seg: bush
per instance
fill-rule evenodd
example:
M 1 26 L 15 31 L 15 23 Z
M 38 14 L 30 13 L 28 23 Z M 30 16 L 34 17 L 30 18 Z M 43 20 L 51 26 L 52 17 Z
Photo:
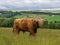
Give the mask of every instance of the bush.
M 41 28 L 48 28 L 48 20 L 47 20 L 45 22 L 44 20 L 43 26 L 42 24 Z
M 48 23 L 48 20 L 44 22 L 43 25 L 39 28 L 44 28 L 55 29 L 60 29 L 60 21 L 53 21 L 52 23 L 52 21 Z M 0 19 L 0 27 L 13 27 L 13 23 L 15 18 L 9 18 L 11 19 L 8 18 L 6 19 Z
M 53 21 L 55 22 L 50 22 L 49 24 L 49 28 L 52 29 L 60 29 L 60 22 L 58 21 Z
M 0 27 L 13 27 L 13 23 L 15 18 L 11 18 L 11 19 L 2 20 L 0 23 L 1 24 Z
M 48 21 L 44 22 L 44 23 L 41 27 L 41 28 L 45 28 L 54 29 L 60 29 L 60 21 L 53 21 L 52 23 L 52 21 L 48 23 Z
M 55 24 L 52 22 L 49 23 L 49 28 L 51 29 L 55 29 Z

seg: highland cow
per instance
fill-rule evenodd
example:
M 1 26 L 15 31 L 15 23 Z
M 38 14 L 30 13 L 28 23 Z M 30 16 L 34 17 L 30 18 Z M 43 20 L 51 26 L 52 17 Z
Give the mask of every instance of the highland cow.
M 23 33 L 26 32 L 30 32 L 30 36 L 31 35 L 35 36 L 35 33 L 37 33 L 37 25 L 38 25 L 36 21 L 34 19 L 30 18 L 25 18 L 21 19 L 15 19 L 13 27 L 13 32 L 16 32 L 18 35 L 21 30 Z

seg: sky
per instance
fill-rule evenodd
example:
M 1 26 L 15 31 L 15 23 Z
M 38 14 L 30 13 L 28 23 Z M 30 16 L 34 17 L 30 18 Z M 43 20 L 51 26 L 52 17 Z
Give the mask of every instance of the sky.
M 15 10 L 34 10 L 47 9 L 60 9 L 60 0 L 0 0 L 0 9 Z

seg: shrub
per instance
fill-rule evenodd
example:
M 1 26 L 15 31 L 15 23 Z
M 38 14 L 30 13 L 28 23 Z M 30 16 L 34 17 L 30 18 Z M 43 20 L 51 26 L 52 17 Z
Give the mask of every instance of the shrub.
M 57 21 L 53 21 L 55 22 L 50 22 L 49 24 L 49 28 L 52 29 L 60 29 L 60 23 Z
M 0 27 L 13 27 L 13 23 L 15 18 L 10 18 L 12 19 L 7 19 L 3 21 L 1 21 L 1 22 L 0 25 L 1 23 Z
M 47 20 L 45 22 L 44 20 L 43 26 L 42 24 L 41 28 L 48 28 L 48 20 Z

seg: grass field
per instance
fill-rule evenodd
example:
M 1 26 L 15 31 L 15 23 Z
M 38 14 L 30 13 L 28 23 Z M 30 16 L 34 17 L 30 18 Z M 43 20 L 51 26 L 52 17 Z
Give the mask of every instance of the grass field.
M 35 37 L 31 36 L 32 37 L 29 37 L 29 33 L 27 31 L 24 35 L 22 32 L 18 35 L 13 33 L 12 30 L 12 28 L 0 28 L 0 45 L 60 45 L 60 30 L 56 29 L 38 29 L 38 31 Z
M 27 15 L 32 18 L 40 17 L 48 20 L 49 21 L 60 21 L 60 15 L 51 16 L 47 15 L 42 14 L 44 15 L 40 14 L 23 14 L 21 15 L 15 16 L 15 18 L 26 18 Z

